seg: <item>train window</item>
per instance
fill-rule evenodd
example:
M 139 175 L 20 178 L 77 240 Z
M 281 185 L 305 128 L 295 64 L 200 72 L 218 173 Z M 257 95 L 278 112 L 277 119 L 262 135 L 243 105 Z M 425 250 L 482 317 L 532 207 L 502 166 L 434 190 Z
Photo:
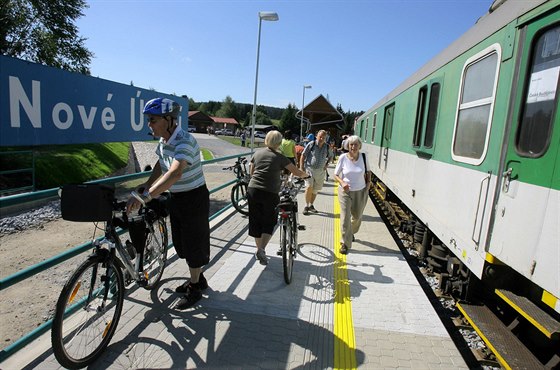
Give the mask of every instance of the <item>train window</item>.
M 367 135 L 369 127 L 369 117 L 366 117 L 366 123 L 364 135 L 362 138 L 364 142 L 367 142 Z
M 456 160 L 471 164 L 478 165 L 483 161 L 486 151 L 490 129 L 490 125 L 499 65 L 499 45 L 493 45 L 467 61 L 463 70 L 456 123 L 454 130 L 454 138 L 452 152 L 452 157 Z
M 358 136 L 362 137 L 363 133 L 364 124 L 364 120 L 361 120 L 359 128 L 359 132 Z
M 392 104 L 386 108 L 385 111 L 384 124 L 383 137 L 386 142 L 389 143 L 392 135 L 393 121 L 394 114 L 395 104 Z
M 430 98 L 427 117 L 425 137 L 424 138 L 424 146 L 427 148 L 432 148 L 433 146 L 435 130 L 438 108 L 439 104 L 440 88 L 440 83 L 435 83 L 431 85 Z
M 424 115 L 425 111 L 427 91 L 427 86 L 422 86 L 419 91 L 417 106 L 416 118 L 414 131 L 413 142 L 413 147 L 419 147 L 421 143 L 421 138 L 423 130 Z
M 516 140 L 517 151 L 520 155 L 530 157 L 538 157 L 543 155 L 547 150 L 550 140 L 555 108 L 557 104 L 560 64 L 560 26 L 556 26 L 542 34 L 537 38 L 533 48 L 528 85 L 525 96 L 522 117 L 518 129 Z
M 374 143 L 375 138 L 376 124 L 377 112 L 375 112 L 373 116 L 372 130 L 371 139 L 371 143 Z
M 420 88 L 418 97 L 416 117 L 415 126 L 413 136 L 413 146 L 416 150 L 425 154 L 431 154 L 433 146 L 439 101 L 440 89 L 440 83 L 430 81 L 429 86 L 425 85 Z

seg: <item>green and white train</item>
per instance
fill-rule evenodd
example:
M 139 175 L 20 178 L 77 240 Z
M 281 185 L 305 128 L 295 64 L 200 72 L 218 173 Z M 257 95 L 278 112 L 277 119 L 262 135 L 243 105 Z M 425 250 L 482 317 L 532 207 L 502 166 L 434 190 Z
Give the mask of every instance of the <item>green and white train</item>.
M 466 300 L 476 284 L 491 287 L 493 292 L 513 305 L 519 300 L 528 300 L 556 322 L 556 329 L 545 328 L 544 334 L 557 341 L 560 312 L 560 122 L 559 104 L 560 48 L 560 2 L 556 0 L 496 0 L 485 15 L 466 33 L 356 120 L 355 131 L 362 139 L 378 184 L 377 191 L 388 201 L 393 201 L 409 217 L 425 228 L 435 242 L 426 244 L 429 259 L 435 265 L 440 264 L 447 277 L 442 287 L 453 291 Z

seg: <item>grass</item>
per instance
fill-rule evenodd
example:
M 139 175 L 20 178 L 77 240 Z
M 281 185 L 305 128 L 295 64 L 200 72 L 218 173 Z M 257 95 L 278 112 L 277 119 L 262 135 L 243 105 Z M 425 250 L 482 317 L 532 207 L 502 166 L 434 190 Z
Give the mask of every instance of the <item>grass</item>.
M 80 183 L 105 177 L 126 166 L 128 162 L 130 143 L 99 143 L 95 144 L 89 144 L 27 147 L 23 148 L 2 148 L 2 152 L 29 150 L 35 154 L 35 177 L 36 189 L 47 189 L 57 187 L 63 184 L 72 183 Z M 25 168 L 29 168 L 30 154 L 26 157 L 20 156 L 13 157 L 8 154 L 0 156 L 0 169 L 5 170 L 11 170 Z
M 232 144 L 239 146 L 241 146 L 241 141 L 239 137 L 227 136 L 220 135 L 217 137 Z M 264 142 L 265 141 L 256 139 L 255 142 L 255 147 L 264 146 Z M 250 150 L 250 146 L 251 140 L 249 136 L 246 141 L 246 144 L 247 150 Z
M 202 148 L 201 147 L 201 151 L 203 158 L 204 161 L 213 159 L 213 155 L 212 154 L 208 149 Z
M 24 169 L 31 169 L 33 164 L 33 154 L 35 159 L 35 190 L 54 188 L 64 184 L 85 182 L 106 177 L 127 165 L 129 155 L 130 143 L 106 143 L 25 147 L 10 147 L 0 148 L 0 171 L 16 171 Z M 0 175 L 0 190 L 11 189 L 31 185 L 33 181 L 31 170 L 25 172 L 21 172 L 8 175 Z M 239 137 L 220 136 L 221 139 L 240 146 L 240 141 Z M 201 148 L 203 159 L 208 160 L 213 158 L 212 152 L 205 148 Z M 14 152 L 21 152 L 18 154 L 11 154 Z M 246 145 L 250 145 L 250 139 Z

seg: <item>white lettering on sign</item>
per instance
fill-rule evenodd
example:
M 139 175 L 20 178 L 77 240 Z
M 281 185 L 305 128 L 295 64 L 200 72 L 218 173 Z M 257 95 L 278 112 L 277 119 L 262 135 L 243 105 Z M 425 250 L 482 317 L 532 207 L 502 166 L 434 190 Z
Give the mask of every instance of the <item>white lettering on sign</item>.
M 85 107 L 81 105 L 78 105 L 78 110 L 83 123 L 84 123 L 84 128 L 89 130 L 92 128 L 95 115 L 96 111 L 97 111 L 97 107 L 92 107 L 90 110 L 89 115 L 86 111 Z
M 23 108 L 33 127 L 37 128 L 41 128 L 41 112 L 40 89 L 40 82 L 33 80 L 32 83 L 32 101 L 29 100 L 20 82 L 19 78 L 13 76 L 9 76 L 10 115 L 11 127 L 15 127 L 19 128 L 21 126 L 20 111 L 19 106 Z
M 140 98 L 138 106 L 139 107 L 138 116 L 139 118 L 137 122 L 136 119 L 135 98 L 131 98 L 130 101 L 130 113 L 131 121 L 130 121 L 132 129 L 135 131 L 140 131 L 142 130 L 144 125 L 143 114 L 144 100 Z M 141 94 L 141 91 L 137 91 L 136 98 L 139 98 Z
M 21 107 L 27 116 L 34 128 L 42 128 L 41 105 L 41 82 L 33 80 L 32 83 L 31 101 L 25 91 L 18 77 L 13 76 L 9 76 L 10 116 L 11 127 L 16 128 L 21 127 Z M 69 104 L 63 102 L 59 102 L 53 106 L 51 114 L 52 121 L 55 127 L 61 130 L 69 129 L 74 124 L 74 112 L 72 108 Z M 92 130 L 97 113 L 98 107 L 94 106 L 88 109 L 83 105 L 77 105 L 77 111 L 83 127 L 87 130 Z M 115 126 L 116 119 L 114 109 L 107 107 L 102 110 L 100 117 L 102 127 L 106 130 L 112 130 Z M 113 94 L 109 93 L 107 96 L 107 102 L 111 101 Z
M 63 130 L 70 128 L 72 124 L 73 120 L 73 113 L 69 105 L 65 103 L 60 102 L 54 106 L 52 113 L 52 119 L 55 126 L 60 129 Z M 61 120 L 61 111 L 65 111 L 65 120 Z

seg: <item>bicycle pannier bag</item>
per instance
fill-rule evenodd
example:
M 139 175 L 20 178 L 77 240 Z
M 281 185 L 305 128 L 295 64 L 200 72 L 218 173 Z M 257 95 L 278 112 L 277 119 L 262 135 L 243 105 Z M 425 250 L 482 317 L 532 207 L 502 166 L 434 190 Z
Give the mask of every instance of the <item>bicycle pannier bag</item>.
M 146 241 L 147 233 L 146 223 L 143 218 L 139 216 L 135 216 L 128 219 L 128 229 L 130 238 L 134 246 L 137 253 L 141 253 L 144 249 Z
M 114 188 L 110 186 L 101 184 L 74 184 L 70 185 L 64 185 L 61 189 L 61 210 L 62 218 L 69 221 L 88 222 L 94 222 L 109 221 L 112 217 L 114 193 Z

